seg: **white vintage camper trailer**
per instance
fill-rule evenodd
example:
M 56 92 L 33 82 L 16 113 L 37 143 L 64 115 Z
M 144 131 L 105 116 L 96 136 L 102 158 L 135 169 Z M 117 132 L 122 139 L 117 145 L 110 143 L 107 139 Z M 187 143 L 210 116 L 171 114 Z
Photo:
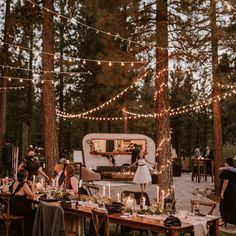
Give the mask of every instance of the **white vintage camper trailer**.
M 132 134 L 110 133 L 92 133 L 85 135 L 82 142 L 84 155 L 84 161 L 86 166 L 90 168 L 95 169 L 99 166 L 110 166 L 114 165 L 116 166 L 120 166 L 131 163 L 131 153 L 132 145 L 136 143 L 140 149 L 145 153 L 145 157 L 150 163 L 155 163 L 155 144 L 153 140 L 147 136 L 140 134 Z M 152 169 L 152 165 L 148 164 Z

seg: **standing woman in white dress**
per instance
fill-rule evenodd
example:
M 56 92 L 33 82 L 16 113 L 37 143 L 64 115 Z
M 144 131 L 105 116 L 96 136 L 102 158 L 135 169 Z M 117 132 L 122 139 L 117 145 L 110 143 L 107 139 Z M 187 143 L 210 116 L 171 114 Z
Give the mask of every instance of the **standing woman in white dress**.
M 139 184 L 140 184 L 142 193 L 143 192 L 146 192 L 146 184 L 151 182 L 152 180 L 151 175 L 149 169 L 146 164 L 146 162 L 151 163 L 146 160 L 144 155 L 143 152 L 140 152 L 140 156 L 139 154 L 138 158 L 135 163 L 131 164 L 134 165 L 138 164 L 138 166 L 134 176 L 133 182 Z

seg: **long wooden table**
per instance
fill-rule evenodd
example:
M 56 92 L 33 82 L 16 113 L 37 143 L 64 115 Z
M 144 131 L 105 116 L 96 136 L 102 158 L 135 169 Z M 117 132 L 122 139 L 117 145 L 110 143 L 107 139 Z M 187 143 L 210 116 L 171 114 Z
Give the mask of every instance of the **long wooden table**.
M 109 222 L 125 226 L 131 227 L 136 229 L 145 230 L 153 232 L 164 233 L 165 235 L 172 236 L 178 236 L 182 234 L 180 233 L 191 232 L 193 229 L 193 225 L 188 223 L 182 223 L 181 226 L 166 227 L 163 223 L 163 221 L 156 219 L 152 218 L 148 218 L 140 216 L 133 216 L 126 218 L 122 217 L 122 213 L 112 213 L 114 214 L 109 214 Z M 73 214 L 82 217 L 91 218 L 91 208 L 82 206 L 78 206 L 77 208 L 63 207 L 66 214 Z M 219 236 L 219 230 L 218 221 L 219 217 L 215 219 L 209 219 L 208 224 L 208 225 L 212 225 L 214 229 L 214 236 Z

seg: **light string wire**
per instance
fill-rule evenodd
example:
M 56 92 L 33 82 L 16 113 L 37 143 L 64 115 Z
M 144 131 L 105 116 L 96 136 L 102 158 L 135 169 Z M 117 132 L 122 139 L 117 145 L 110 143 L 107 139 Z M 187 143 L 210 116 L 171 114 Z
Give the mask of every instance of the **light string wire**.
M 17 90 L 25 88 L 25 86 L 16 86 L 14 87 L 0 87 L 0 91 L 9 90 Z
M 234 94 L 236 94 L 236 90 L 234 85 L 233 87 L 234 88 L 229 91 L 224 93 L 208 99 L 201 102 L 198 101 L 192 104 L 189 104 L 181 107 L 175 108 L 170 109 L 164 112 L 170 112 L 170 116 L 172 116 L 185 113 L 190 111 L 191 110 L 198 109 L 202 107 L 210 105 L 213 102 L 220 101 L 223 99 L 227 99 L 225 98 L 230 97 Z M 122 113 L 123 112 L 131 116 L 135 116 L 137 118 L 155 118 L 159 116 L 163 115 L 163 113 L 159 114 L 155 113 L 144 114 L 131 112 L 126 110 L 122 109 Z
M 85 112 L 73 114 L 63 111 L 61 111 L 57 109 L 56 111 L 58 116 L 66 118 L 81 118 L 81 116 L 84 116 L 85 119 L 95 119 L 95 118 L 90 116 L 88 117 L 87 115 L 99 110 L 112 103 L 113 102 L 114 102 L 120 97 L 124 95 L 127 91 L 135 86 L 135 84 L 142 80 L 146 77 L 147 71 L 150 69 L 145 69 L 145 71 L 141 76 L 137 76 L 137 77 L 133 82 L 132 84 L 122 91 L 115 96 L 104 103 L 98 106 L 97 107 Z M 166 71 L 166 68 L 165 68 L 157 74 L 157 76 L 161 76 L 159 75 Z M 147 63 L 140 69 L 140 73 L 142 72 L 141 70 L 143 70 L 148 63 Z M 108 118 L 103 118 L 99 119 L 98 117 L 98 120 L 110 119 Z M 116 120 L 120 120 L 120 118 L 116 117 L 113 118 Z M 167 59 L 163 59 L 163 60 L 155 63 L 157 64 Z
M 57 71 L 59 72 L 55 71 L 48 71 L 37 69 L 32 69 L 26 68 L 15 66 L 4 65 L 0 65 L 1 68 L 9 68 L 11 70 L 18 70 L 25 71 L 29 72 L 29 71 L 34 73 L 37 74 L 43 73 L 48 74 L 46 73 L 61 74 L 87 74 L 91 75 L 93 73 L 89 72 L 63 72 Z M 21 78 L 22 80 L 26 80 L 26 78 Z M 16 76 L 15 78 L 17 78 Z M 47 81 L 46 79 L 45 81 Z
M 82 61 L 83 64 L 86 64 L 86 62 L 97 62 L 98 66 L 99 65 L 102 63 L 108 63 L 109 67 L 110 66 L 113 64 L 119 64 L 122 66 L 124 66 L 126 64 L 130 64 L 130 66 L 134 66 L 134 64 L 143 64 L 147 62 L 147 61 L 142 60 L 140 61 L 131 61 L 113 60 L 109 60 L 91 59 L 79 57 L 75 57 L 63 55 L 63 58 L 71 62 L 74 61 Z M 54 56 L 54 58 L 55 60 L 60 59 L 60 54 L 58 53 L 51 53 L 38 50 L 36 50 L 22 46 L 6 42 L 2 41 L 3 44 L 6 44 L 12 47 L 14 47 L 14 49 L 18 55 L 20 52 L 20 50 L 32 51 L 35 55 L 45 54 L 47 55 Z
M 149 69 L 145 69 L 145 71 L 141 74 L 143 75 L 137 76 L 137 77 L 130 86 L 127 87 L 119 93 L 112 98 L 100 105 L 94 108 L 87 111 L 75 114 L 71 114 L 66 112 L 61 111 L 57 109 L 56 111 L 58 116 L 66 118 L 80 118 L 81 116 L 85 116 L 89 114 L 93 113 L 102 109 L 110 104 L 115 101 L 126 93 L 130 89 L 134 88 L 135 84 L 136 84 L 142 80 L 147 76 L 147 73 Z
M 25 0 L 31 3 L 33 7 L 36 6 L 42 9 L 47 11 L 48 12 L 53 14 L 60 18 L 66 19 L 68 23 L 69 22 L 74 24 L 78 24 L 82 26 L 87 28 L 88 29 L 94 30 L 97 34 L 100 33 L 113 37 L 115 39 L 120 39 L 121 41 L 125 41 L 129 43 L 129 44 L 131 43 L 139 45 L 143 47 L 156 48 L 163 50 L 168 50 L 168 48 L 166 47 L 160 47 L 150 44 L 143 43 L 141 42 L 128 39 L 121 36 L 117 33 L 116 34 L 104 31 L 94 27 L 88 25 L 76 20 L 72 18 L 67 17 L 56 12 L 40 5 L 30 0 Z

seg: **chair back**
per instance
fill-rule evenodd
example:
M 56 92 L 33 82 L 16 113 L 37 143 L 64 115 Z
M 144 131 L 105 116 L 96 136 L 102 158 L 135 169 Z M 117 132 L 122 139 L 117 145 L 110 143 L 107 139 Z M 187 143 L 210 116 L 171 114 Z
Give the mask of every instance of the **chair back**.
M 5 234 L 6 236 L 10 235 L 10 227 L 12 222 L 19 221 L 23 222 L 22 229 L 22 233 L 24 236 L 24 216 L 20 215 L 11 215 L 11 198 L 13 195 L 9 193 L 0 193 L 0 221 L 3 221 L 5 225 Z
M 146 205 L 149 206 L 150 206 L 150 200 L 148 194 L 145 192 L 128 191 L 123 191 L 121 195 L 122 199 L 121 199 L 123 202 L 123 196 L 126 195 L 124 196 L 129 196 L 130 194 L 132 195 L 133 193 L 135 200 L 136 198 L 136 202 L 139 206 L 140 203 L 140 200 L 141 196 L 145 197 L 146 199 Z
M 99 190 L 99 187 L 92 183 L 87 183 L 89 184 L 85 184 L 85 188 L 89 195 L 89 196 L 93 196 L 94 194 L 98 194 Z
M 1 216 L 5 215 L 3 216 L 8 217 L 10 216 L 10 200 L 11 194 L 7 193 L 0 193 L 0 216 Z
M 109 236 L 109 222 L 108 213 L 107 211 L 103 211 L 94 208 L 94 209 L 91 210 L 92 218 L 93 225 L 95 230 L 95 235 L 98 236 Z
M 33 236 L 65 236 L 64 212 L 63 208 L 57 203 L 49 203 L 41 201 L 37 210 L 34 222 L 33 229 Z
M 216 204 L 215 202 L 204 201 L 198 200 L 191 200 L 191 212 L 195 212 L 194 211 L 195 208 L 199 208 L 198 210 L 202 212 L 203 214 L 203 212 L 201 210 L 205 211 L 204 214 L 205 213 L 208 215 L 212 215 L 214 208 L 215 210 Z
M 171 198 L 165 198 L 164 201 L 164 206 L 165 210 L 167 208 L 170 210 L 175 210 L 175 208 L 176 200 Z

